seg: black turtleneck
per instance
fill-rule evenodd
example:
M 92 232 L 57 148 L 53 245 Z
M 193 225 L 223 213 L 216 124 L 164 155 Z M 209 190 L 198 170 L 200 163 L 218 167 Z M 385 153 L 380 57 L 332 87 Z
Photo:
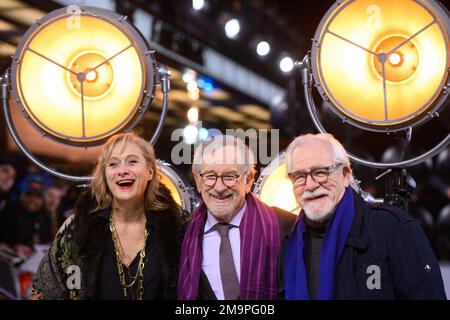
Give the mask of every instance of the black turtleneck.
M 308 284 L 309 292 L 311 299 L 315 299 L 318 290 L 319 284 L 319 267 L 321 250 L 323 243 L 324 237 L 328 223 L 328 221 L 322 222 L 317 222 L 309 220 L 305 216 L 306 228 L 307 239 L 306 243 L 307 243 L 305 255 L 305 263 L 307 274 L 308 280 Z

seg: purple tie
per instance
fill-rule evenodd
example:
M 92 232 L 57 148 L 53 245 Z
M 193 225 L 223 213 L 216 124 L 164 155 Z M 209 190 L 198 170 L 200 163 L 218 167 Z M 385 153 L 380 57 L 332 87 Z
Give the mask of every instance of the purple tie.
M 217 223 L 213 228 L 220 234 L 221 240 L 219 252 L 220 271 L 225 300 L 238 300 L 240 293 L 240 287 L 238 278 L 233 258 L 232 252 L 231 245 L 228 234 L 233 225 L 224 223 Z

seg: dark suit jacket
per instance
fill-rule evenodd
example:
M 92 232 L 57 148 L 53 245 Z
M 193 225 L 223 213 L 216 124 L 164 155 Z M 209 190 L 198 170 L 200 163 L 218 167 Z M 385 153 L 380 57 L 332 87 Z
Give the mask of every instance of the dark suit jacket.
M 342 256 L 335 272 L 334 290 L 336 299 L 354 300 L 359 299 L 446 299 L 440 268 L 435 255 L 423 231 L 417 222 L 405 212 L 395 207 L 366 203 L 358 194 L 354 193 L 355 217 Z M 283 274 L 287 242 L 286 240 L 280 255 L 279 272 L 279 288 L 280 298 L 284 298 L 284 279 Z M 380 285 L 376 287 L 370 284 L 375 269 L 380 271 Z

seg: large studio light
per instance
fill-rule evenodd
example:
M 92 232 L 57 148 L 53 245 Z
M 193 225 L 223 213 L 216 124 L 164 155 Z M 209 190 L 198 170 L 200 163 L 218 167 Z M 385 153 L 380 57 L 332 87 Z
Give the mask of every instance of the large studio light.
M 161 84 L 163 103 L 159 121 L 149 143 L 155 144 L 162 130 L 168 109 L 169 71 L 154 59 L 154 52 L 138 30 L 123 16 L 111 11 L 93 7 L 71 6 L 50 12 L 30 27 L 22 38 L 14 55 L 11 69 L 1 76 L 1 93 L 3 109 L 8 130 L 19 149 L 33 162 L 42 169 L 61 178 L 77 181 L 89 181 L 90 177 L 71 176 L 52 169 L 29 152 L 17 132 L 11 114 L 11 107 L 18 107 L 26 119 L 45 136 L 65 144 L 82 147 L 89 147 L 101 144 L 114 134 L 134 128 L 144 114 L 153 99 L 156 85 Z M 11 95 L 14 103 L 9 100 Z
M 437 115 L 447 98 L 445 90 L 447 85 L 450 55 L 449 50 L 449 38 L 450 22 L 447 10 L 435 1 L 419 0 L 349 0 L 336 2 L 324 16 L 316 32 L 311 53 L 312 73 L 318 89 L 324 100 L 329 101 L 329 106 L 344 120 L 364 129 L 375 131 L 392 131 L 416 126 Z
M 364 130 L 382 133 L 399 132 L 404 135 L 404 151 L 411 140 L 413 129 L 429 120 L 436 118 L 448 107 L 450 81 L 449 77 L 450 57 L 449 39 L 450 29 L 450 16 L 448 10 L 435 0 L 339 0 L 327 11 L 315 33 L 310 55 L 295 64 L 302 69 L 302 83 L 307 108 L 315 126 L 321 132 L 326 132 L 317 111 L 313 97 L 313 90 L 317 89 L 323 99 L 325 107 L 329 108 L 341 118 L 344 125 L 349 124 Z M 436 155 L 450 143 L 450 133 L 434 147 L 416 157 L 389 163 L 378 162 L 361 158 L 349 152 L 349 156 L 355 163 L 375 168 L 403 168 L 416 165 Z
M 270 206 L 278 207 L 287 211 L 297 214 L 302 210 L 297 203 L 293 192 L 292 183 L 287 174 L 287 160 L 285 152 L 281 154 L 271 161 L 269 165 L 263 169 L 257 181 L 253 190 L 254 194 L 265 203 Z
M 183 176 L 173 169 L 171 165 L 163 161 L 159 160 L 158 161 L 161 176 L 160 177 L 160 182 L 170 191 L 173 198 L 177 204 L 181 206 L 183 209 L 192 214 L 199 204 L 200 202 L 198 198 L 195 194 L 193 187 L 189 183 Z
M 11 76 L 12 94 L 19 107 L 38 129 L 52 137 L 67 143 L 98 144 L 120 130 L 128 127 L 140 118 L 147 107 L 155 85 L 155 63 L 146 43 L 138 31 L 126 19 L 113 12 L 96 8 L 83 7 L 76 13 L 65 8 L 53 11 L 31 27 L 21 40 L 13 60 Z

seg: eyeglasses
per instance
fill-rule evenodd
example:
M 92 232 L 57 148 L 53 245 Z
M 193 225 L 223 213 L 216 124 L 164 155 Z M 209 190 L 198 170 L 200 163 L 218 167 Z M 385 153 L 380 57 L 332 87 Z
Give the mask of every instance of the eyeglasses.
M 236 183 L 241 174 L 232 174 L 218 175 L 214 173 L 204 173 L 199 176 L 201 177 L 204 184 L 209 187 L 213 187 L 216 183 L 218 178 L 221 178 L 223 184 L 228 187 L 233 187 Z
M 309 172 L 295 171 L 297 172 L 288 173 L 288 175 L 295 187 L 296 186 L 302 186 L 306 185 L 308 175 L 310 175 L 313 181 L 320 184 L 326 183 L 330 174 L 339 167 L 345 165 L 342 163 L 337 163 L 330 166 L 321 168 L 314 169 Z

